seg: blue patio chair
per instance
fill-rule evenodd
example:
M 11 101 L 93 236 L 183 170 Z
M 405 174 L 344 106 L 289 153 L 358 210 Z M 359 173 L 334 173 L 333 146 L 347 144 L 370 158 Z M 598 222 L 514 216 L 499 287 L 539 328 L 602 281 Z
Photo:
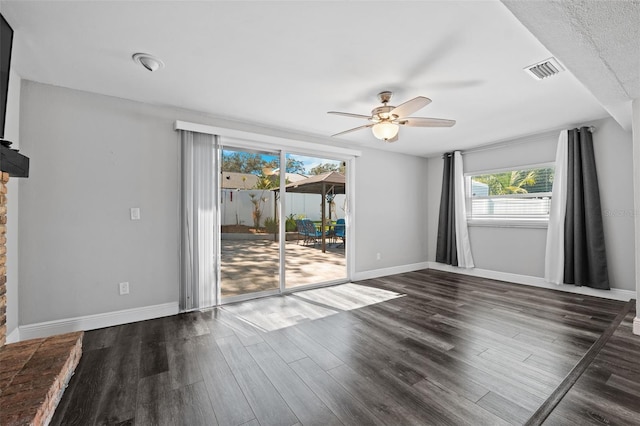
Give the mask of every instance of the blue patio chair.
M 298 238 L 296 242 L 298 245 L 301 238 L 303 240 L 306 240 L 305 233 L 304 225 L 302 220 L 300 219 L 296 219 L 295 221 L 298 234 Z
M 317 239 L 322 237 L 322 232 L 316 228 L 313 222 L 309 219 L 303 219 L 302 221 L 304 240 L 303 244 L 307 245 L 307 243 L 311 242 L 315 245 L 317 243 Z
M 335 247 L 345 246 L 345 220 L 342 218 L 337 220 L 335 225 L 334 228 L 334 235 L 336 238 L 340 238 L 342 239 L 342 243 Z

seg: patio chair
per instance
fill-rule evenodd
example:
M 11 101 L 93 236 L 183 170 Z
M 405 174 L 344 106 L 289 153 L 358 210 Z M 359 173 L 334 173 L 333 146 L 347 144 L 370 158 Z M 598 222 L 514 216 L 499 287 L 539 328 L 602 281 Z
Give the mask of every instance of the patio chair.
M 295 221 L 298 234 L 298 238 L 297 239 L 296 244 L 299 244 L 300 239 L 305 240 L 306 240 L 305 233 L 304 225 L 302 220 L 300 219 L 296 219 Z
M 313 222 L 309 219 L 304 219 L 301 221 L 302 223 L 304 240 L 303 243 L 304 244 L 311 242 L 315 245 L 317 243 L 317 239 L 322 237 L 322 232 L 316 228 Z
M 342 218 L 337 220 L 335 225 L 334 228 L 334 236 L 337 238 L 341 238 L 343 242 L 335 247 L 341 247 L 339 246 L 345 247 L 345 220 Z

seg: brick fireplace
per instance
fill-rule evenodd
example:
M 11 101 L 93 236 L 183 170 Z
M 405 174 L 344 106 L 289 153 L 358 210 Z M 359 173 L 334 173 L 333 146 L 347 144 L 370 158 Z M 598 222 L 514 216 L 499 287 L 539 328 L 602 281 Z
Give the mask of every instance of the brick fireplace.
M 7 184 L 9 180 L 9 174 L 2 171 L 0 179 L 0 346 L 4 345 L 6 341 L 6 335 L 7 331 L 6 322 L 6 307 L 7 303 L 6 288 L 6 249 L 7 197 L 6 198 L 7 190 Z
M 0 242 L 0 347 L 4 346 L 6 342 L 7 332 L 6 319 L 7 299 L 6 286 L 7 282 L 6 273 L 6 256 L 7 250 L 6 246 L 7 216 L 7 186 L 10 176 L 27 178 L 29 174 L 29 158 L 19 153 L 17 149 L 11 149 L 12 142 L 0 139 Z

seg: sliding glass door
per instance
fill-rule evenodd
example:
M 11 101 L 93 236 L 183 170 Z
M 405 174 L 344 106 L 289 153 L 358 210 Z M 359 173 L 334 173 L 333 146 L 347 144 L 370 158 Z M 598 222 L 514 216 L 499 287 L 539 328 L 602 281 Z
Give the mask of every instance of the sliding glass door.
M 288 238 L 285 247 L 285 285 L 287 289 L 347 280 L 346 259 L 346 223 L 347 211 L 345 162 L 324 158 L 287 154 L 286 159 L 293 173 L 287 175 L 286 195 L 284 203 Z
M 220 200 L 220 285 L 222 299 L 243 299 L 250 295 L 257 296 L 279 291 L 280 285 L 280 248 L 277 240 L 278 230 L 278 214 L 275 189 L 279 186 L 279 152 L 251 151 L 229 148 L 225 148 L 221 151 Z
M 240 148 L 226 145 L 220 149 L 219 204 L 219 224 L 218 228 L 220 269 L 218 285 L 222 303 L 284 292 L 297 288 L 347 281 L 347 227 L 348 223 L 346 165 L 345 161 L 266 150 Z

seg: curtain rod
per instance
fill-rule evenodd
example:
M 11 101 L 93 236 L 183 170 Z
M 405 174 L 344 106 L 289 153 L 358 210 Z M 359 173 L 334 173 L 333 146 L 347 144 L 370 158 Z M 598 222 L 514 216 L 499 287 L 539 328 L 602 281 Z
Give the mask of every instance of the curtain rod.
M 464 155 L 470 153 L 480 152 L 488 150 L 498 149 L 506 146 L 514 144 L 513 139 L 508 141 L 503 141 L 491 144 L 465 150 L 459 150 L 463 156 Z M 588 126 L 582 126 L 579 128 L 586 127 L 590 133 L 595 133 L 597 129 L 594 125 L 590 125 Z M 522 138 L 515 143 L 516 144 L 525 143 L 531 142 L 531 138 L 524 137 L 526 138 Z M 443 158 L 450 153 L 443 153 L 441 158 Z M 550 133 L 549 131 L 545 133 Z

